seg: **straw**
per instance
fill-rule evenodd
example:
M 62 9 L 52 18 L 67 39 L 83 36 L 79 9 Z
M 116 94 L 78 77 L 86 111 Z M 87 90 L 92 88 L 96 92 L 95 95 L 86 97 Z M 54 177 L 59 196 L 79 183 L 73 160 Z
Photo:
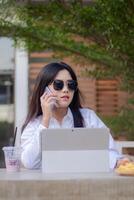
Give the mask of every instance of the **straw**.
M 17 133 L 17 126 L 15 129 L 13 141 L 13 146 L 15 146 L 16 137 Z

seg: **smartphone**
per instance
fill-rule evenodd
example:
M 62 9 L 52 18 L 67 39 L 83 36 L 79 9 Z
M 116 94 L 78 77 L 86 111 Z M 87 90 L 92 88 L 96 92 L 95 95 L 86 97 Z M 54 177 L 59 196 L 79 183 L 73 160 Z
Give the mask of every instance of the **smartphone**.
M 56 101 L 53 99 L 51 103 L 51 108 L 53 109 L 56 105 Z M 47 87 L 46 87 L 44 92 L 47 92 L 48 94 L 52 94 L 52 91 Z
M 44 92 L 47 92 L 48 94 L 52 94 L 52 91 L 47 87 L 46 87 Z

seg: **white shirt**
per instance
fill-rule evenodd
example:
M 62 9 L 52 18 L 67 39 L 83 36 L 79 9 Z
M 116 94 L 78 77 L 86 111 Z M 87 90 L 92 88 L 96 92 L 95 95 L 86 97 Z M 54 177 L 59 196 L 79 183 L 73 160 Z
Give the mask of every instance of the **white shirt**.
M 42 116 L 40 116 L 34 119 L 35 120 L 30 121 L 24 130 L 21 137 L 21 144 L 22 150 L 21 161 L 24 166 L 25 167 L 31 169 L 36 169 L 41 167 L 41 156 L 40 137 L 40 131 L 47 128 L 45 127 L 41 124 Z M 90 128 L 106 128 L 105 124 L 100 120 L 93 110 L 88 109 L 83 107 L 80 111 L 83 117 L 85 125 L 85 127 Z M 54 118 L 50 118 L 49 128 L 72 128 L 74 127 L 73 116 L 71 111 L 69 107 L 66 115 L 63 119 L 61 124 Z M 111 135 L 110 136 L 109 143 L 110 163 L 110 169 L 112 169 L 115 167 L 117 160 L 121 157 L 116 150 L 114 141 Z

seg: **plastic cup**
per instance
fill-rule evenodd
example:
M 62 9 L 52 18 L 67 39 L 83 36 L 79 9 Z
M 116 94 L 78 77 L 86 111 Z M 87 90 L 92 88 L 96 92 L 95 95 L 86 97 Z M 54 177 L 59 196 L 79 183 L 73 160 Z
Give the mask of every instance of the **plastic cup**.
M 20 171 L 20 165 L 21 153 L 21 149 L 20 147 L 10 146 L 5 146 L 7 147 L 3 147 L 2 149 L 4 152 L 5 159 L 6 169 L 8 172 L 16 172 Z

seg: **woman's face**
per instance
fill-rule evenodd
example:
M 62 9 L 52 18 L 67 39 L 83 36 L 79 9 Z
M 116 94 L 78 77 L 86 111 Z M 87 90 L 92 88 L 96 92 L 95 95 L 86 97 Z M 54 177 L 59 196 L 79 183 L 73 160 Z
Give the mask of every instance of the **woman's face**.
M 70 90 L 68 87 L 68 83 L 71 83 L 72 82 L 72 78 L 70 74 L 67 70 L 62 70 L 60 71 L 59 71 L 55 78 L 53 83 L 50 85 L 49 86 L 50 90 L 57 96 L 57 103 L 59 108 L 67 108 L 70 104 L 73 98 L 74 92 L 74 90 Z M 54 89 L 55 85 L 55 83 L 59 85 L 58 86 L 62 84 L 63 88 L 58 90 Z

